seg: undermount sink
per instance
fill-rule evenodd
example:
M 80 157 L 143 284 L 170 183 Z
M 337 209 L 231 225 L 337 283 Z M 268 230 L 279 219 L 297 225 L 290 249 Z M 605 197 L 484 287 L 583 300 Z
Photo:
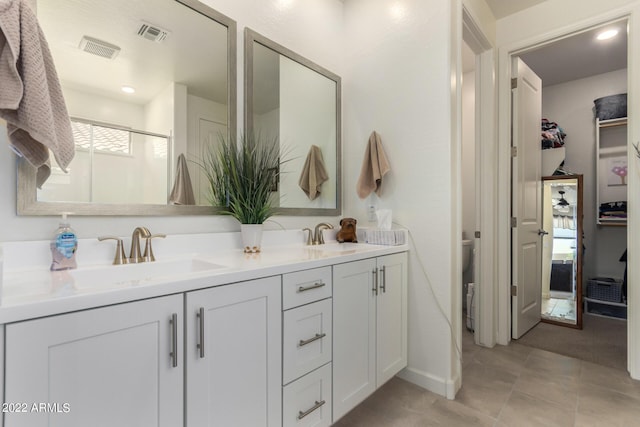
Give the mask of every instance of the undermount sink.
M 224 266 L 193 258 L 188 258 L 165 261 L 158 261 L 133 264 L 102 266 L 98 267 L 90 267 L 58 273 L 68 273 L 74 280 L 74 285 L 78 288 L 91 288 L 104 285 L 110 285 L 127 284 L 145 281 L 150 281 L 159 278 L 181 276 L 224 268 Z

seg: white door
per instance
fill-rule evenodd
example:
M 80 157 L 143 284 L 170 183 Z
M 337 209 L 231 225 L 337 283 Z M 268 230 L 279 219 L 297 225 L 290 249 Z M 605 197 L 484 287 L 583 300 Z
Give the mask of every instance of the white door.
M 48 427 L 101 427 L 180 426 L 183 419 L 183 361 L 182 342 L 183 295 L 175 295 L 11 324 L 6 327 L 6 369 L 5 374 L 6 402 L 25 403 L 25 407 L 5 413 L 4 427 Z M 172 351 L 177 351 L 177 360 L 172 357 Z M 178 323 L 170 323 L 174 314 Z
M 515 222 L 512 232 L 512 309 L 512 338 L 518 339 L 541 320 L 541 223 L 542 210 L 541 171 L 541 113 L 542 81 L 520 58 L 514 58 L 512 71 L 516 84 L 512 91 L 512 142 L 517 151 L 512 163 L 512 216 Z
M 186 426 L 230 426 L 273 427 L 282 425 L 281 306 L 281 278 L 277 276 L 187 293 L 186 314 L 186 391 L 187 413 Z

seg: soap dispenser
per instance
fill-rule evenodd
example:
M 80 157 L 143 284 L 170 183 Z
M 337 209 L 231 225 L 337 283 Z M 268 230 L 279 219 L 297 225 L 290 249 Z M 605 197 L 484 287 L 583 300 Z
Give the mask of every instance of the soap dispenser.
M 77 268 L 76 256 L 77 246 L 78 246 L 77 237 L 74 231 L 71 227 L 67 219 L 67 213 L 62 213 L 62 219 L 51 243 L 52 260 L 51 271 L 55 271 L 73 269 Z

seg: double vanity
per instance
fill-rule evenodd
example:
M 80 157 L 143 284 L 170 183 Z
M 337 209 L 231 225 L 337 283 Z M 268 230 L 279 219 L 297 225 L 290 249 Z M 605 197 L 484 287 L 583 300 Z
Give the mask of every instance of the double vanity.
M 4 336 L 4 377 L 4 427 L 36 426 L 258 426 L 331 425 L 407 365 L 407 247 L 338 243 L 329 239 L 325 245 L 306 246 L 301 231 L 266 232 L 262 254 L 244 254 L 240 248 L 238 233 L 169 236 L 154 243 L 157 262 L 112 266 L 112 248 L 91 239 L 80 240 L 79 269 L 52 273 L 40 261 L 45 260 L 49 242 L 20 242 L 4 244 L 5 264 L 0 330 Z M 31 253 L 31 257 L 19 257 L 21 250 Z M 33 265 L 20 265 L 27 258 Z

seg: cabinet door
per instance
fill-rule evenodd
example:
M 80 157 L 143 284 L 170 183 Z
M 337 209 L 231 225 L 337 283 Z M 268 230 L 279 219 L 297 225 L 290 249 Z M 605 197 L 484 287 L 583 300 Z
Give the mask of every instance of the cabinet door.
M 333 268 L 333 323 L 334 327 L 333 360 L 333 401 L 334 421 L 340 418 L 371 394 L 376 389 L 375 328 L 376 295 L 373 286 L 373 273 L 376 268 L 375 258 L 337 265 Z
M 186 392 L 187 412 L 186 424 L 193 427 L 212 426 L 280 426 L 282 422 L 281 377 L 281 280 L 278 276 L 191 292 L 187 293 L 186 316 L 187 320 L 186 359 L 187 383 Z
M 401 253 L 378 258 L 378 267 L 379 293 L 377 297 L 377 337 L 376 341 L 377 369 L 377 387 L 379 387 L 391 378 L 407 365 L 407 253 Z
M 6 327 L 6 402 L 26 404 L 25 413 L 11 412 L 5 414 L 5 426 L 52 427 L 173 426 L 183 425 L 183 376 L 182 343 L 183 296 L 175 295 L 11 324 Z M 177 360 L 172 357 L 172 352 L 178 348 Z M 178 323 L 170 321 L 174 314 Z

